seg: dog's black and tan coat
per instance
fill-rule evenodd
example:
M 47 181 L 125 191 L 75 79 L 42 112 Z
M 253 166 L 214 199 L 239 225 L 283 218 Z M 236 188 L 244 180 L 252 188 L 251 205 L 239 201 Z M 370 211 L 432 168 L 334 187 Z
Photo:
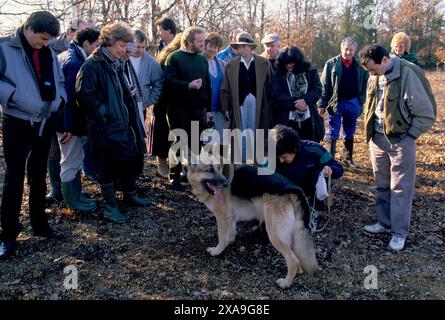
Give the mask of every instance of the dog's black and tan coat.
M 256 219 L 260 221 L 264 221 L 269 238 L 272 244 L 284 257 L 287 263 L 288 271 L 286 278 L 277 279 L 277 284 L 284 289 L 291 286 L 296 274 L 302 267 L 309 275 L 319 270 L 315 254 L 314 244 L 308 227 L 309 215 L 309 206 L 302 190 L 285 177 L 278 174 L 268 175 L 257 175 L 257 168 L 249 166 L 241 166 L 236 168 L 232 165 L 201 165 L 189 165 L 188 172 L 188 180 L 192 187 L 192 192 L 216 216 L 218 232 L 218 243 L 216 247 L 211 247 L 206 250 L 213 256 L 221 254 L 228 244 L 234 241 L 236 233 L 236 222 Z

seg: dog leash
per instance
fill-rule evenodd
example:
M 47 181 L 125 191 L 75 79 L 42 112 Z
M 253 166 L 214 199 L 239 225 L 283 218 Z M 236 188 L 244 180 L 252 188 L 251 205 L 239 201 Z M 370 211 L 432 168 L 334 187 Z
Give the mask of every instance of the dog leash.
M 328 199 L 327 203 L 328 209 L 328 217 L 326 222 L 322 228 L 318 229 L 317 229 L 315 224 L 314 229 L 314 231 L 313 229 L 312 234 L 323 231 L 325 229 L 329 222 L 331 217 L 331 208 L 333 199 L 332 192 L 332 179 L 330 175 L 328 178 Z M 313 206 L 311 210 L 311 224 L 313 225 L 312 221 L 313 221 L 312 215 L 315 215 L 314 219 L 318 217 L 318 213 L 315 209 L 315 204 L 316 194 L 314 194 L 314 197 Z

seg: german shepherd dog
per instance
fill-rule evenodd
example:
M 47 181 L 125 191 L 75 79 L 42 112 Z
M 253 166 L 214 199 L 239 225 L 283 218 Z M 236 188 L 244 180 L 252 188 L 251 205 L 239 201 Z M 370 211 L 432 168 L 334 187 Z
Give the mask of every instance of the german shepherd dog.
M 229 244 L 235 240 L 236 232 L 236 222 L 257 219 L 261 222 L 264 221 L 269 239 L 274 247 L 282 254 L 287 264 L 288 271 L 286 278 L 280 278 L 276 282 L 283 289 L 291 286 L 297 272 L 301 272 L 301 266 L 308 274 L 312 274 L 319 270 L 315 254 L 314 244 L 308 227 L 309 221 L 309 206 L 302 190 L 285 177 L 275 173 L 271 175 L 258 175 L 255 167 L 243 165 L 236 168 L 232 165 L 193 165 L 189 164 L 187 177 L 193 193 L 216 216 L 218 233 L 218 243 L 216 247 L 210 247 L 206 250 L 213 256 L 220 255 Z

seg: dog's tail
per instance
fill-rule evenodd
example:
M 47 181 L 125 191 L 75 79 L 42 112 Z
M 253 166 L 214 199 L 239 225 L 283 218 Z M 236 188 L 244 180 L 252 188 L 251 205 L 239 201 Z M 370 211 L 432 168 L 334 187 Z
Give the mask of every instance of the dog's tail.
M 298 195 L 294 194 L 290 194 L 290 199 L 292 203 L 294 210 L 297 223 L 294 230 L 293 241 L 293 250 L 295 254 L 299 259 L 304 269 L 307 273 L 311 275 L 320 270 L 320 268 L 317 262 L 314 243 L 309 229 L 304 222 L 304 204 L 301 203 L 306 199 L 301 199 Z

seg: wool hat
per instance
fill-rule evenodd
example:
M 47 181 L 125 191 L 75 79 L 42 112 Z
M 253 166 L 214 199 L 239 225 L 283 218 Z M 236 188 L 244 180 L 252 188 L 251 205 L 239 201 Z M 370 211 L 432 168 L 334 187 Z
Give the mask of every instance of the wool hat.
M 136 52 L 137 50 L 137 45 L 135 43 L 129 42 L 127 45 L 126 51 L 127 53 L 131 53 L 131 54 Z

